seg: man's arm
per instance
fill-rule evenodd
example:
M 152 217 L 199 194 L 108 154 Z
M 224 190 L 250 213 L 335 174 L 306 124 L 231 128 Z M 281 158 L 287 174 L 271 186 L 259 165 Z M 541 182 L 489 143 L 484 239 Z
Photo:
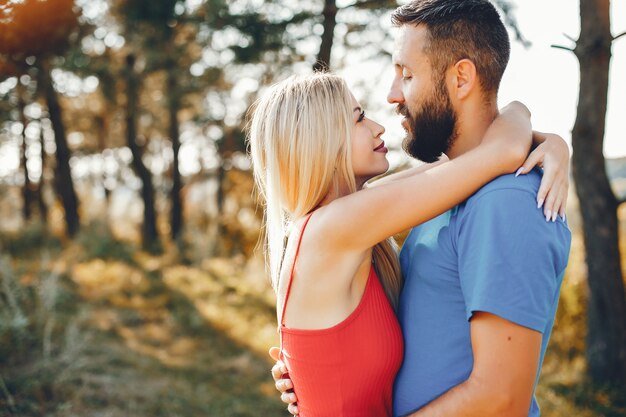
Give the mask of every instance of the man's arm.
M 450 390 L 421 409 L 410 415 L 410 417 L 488 417 L 493 416 L 526 417 L 529 411 L 539 362 L 542 337 L 541 333 L 513 323 L 490 313 L 476 312 L 470 321 L 471 337 L 474 360 L 474 368 L 468 380 Z

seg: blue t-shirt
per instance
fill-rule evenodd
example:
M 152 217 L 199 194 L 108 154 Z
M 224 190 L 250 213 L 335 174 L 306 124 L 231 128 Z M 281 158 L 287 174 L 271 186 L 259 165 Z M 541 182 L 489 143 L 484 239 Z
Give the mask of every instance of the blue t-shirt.
M 401 295 L 398 314 L 405 340 L 405 357 L 394 386 L 394 416 L 402 416 L 417 410 L 468 378 L 473 368 L 473 359 L 469 321 L 475 311 L 492 313 L 517 324 L 537 331 L 543 334 L 538 376 L 552 328 L 562 281 L 569 254 L 571 234 L 565 222 L 559 218 L 556 222 L 546 222 L 542 209 L 537 209 L 536 198 L 541 178 L 539 170 L 523 176 L 504 175 L 489 183 L 460 205 L 411 231 L 401 251 L 400 260 L 405 282 Z M 539 416 L 539 409 L 534 394 L 529 416 Z

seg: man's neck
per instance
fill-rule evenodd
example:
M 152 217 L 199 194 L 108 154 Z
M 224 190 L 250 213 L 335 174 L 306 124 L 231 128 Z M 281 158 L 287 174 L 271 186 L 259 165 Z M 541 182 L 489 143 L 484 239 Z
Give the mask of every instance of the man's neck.
M 481 143 L 488 128 L 493 121 L 498 115 L 498 109 L 494 99 L 493 104 L 485 104 L 484 101 L 470 104 L 456 113 L 458 116 L 456 130 L 457 135 L 450 149 L 448 150 L 447 155 L 451 160 L 471 150 L 476 147 Z

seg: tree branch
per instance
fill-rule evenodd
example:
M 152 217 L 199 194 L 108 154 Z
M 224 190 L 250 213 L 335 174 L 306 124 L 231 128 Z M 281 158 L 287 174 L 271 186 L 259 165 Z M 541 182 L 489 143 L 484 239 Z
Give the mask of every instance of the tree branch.
M 619 34 L 614 37 L 613 36 L 613 41 L 614 41 L 621 37 L 626 35 L 626 31 L 624 32 L 623 32 Z
M 515 34 L 516 40 L 522 44 L 525 48 L 529 48 L 532 44 L 523 34 L 520 29 L 514 14 L 515 7 L 510 0 L 495 0 L 495 4 L 502 12 L 504 19 L 505 25 L 512 29 Z
M 575 43 L 578 41 L 571 36 L 565 33 L 563 33 L 564 38 L 565 37 L 569 40 Z
M 360 0 L 350 5 L 340 8 L 341 10 L 353 8 L 367 9 L 373 11 L 377 9 L 386 10 L 384 9 L 392 10 L 397 6 L 395 2 L 391 2 L 388 0 Z
M 571 52 L 575 52 L 573 48 L 568 47 L 559 45 L 552 44 L 551 47 L 558 49 L 561 49 L 566 50 Z

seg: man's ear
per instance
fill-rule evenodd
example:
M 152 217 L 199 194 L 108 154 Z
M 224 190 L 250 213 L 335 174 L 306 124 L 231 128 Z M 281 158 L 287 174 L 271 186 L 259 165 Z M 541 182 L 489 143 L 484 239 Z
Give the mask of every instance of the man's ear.
M 454 97 L 458 100 L 462 100 L 468 97 L 477 86 L 479 82 L 477 75 L 475 64 L 470 59 L 462 59 L 449 69 L 450 92 L 452 97 Z

